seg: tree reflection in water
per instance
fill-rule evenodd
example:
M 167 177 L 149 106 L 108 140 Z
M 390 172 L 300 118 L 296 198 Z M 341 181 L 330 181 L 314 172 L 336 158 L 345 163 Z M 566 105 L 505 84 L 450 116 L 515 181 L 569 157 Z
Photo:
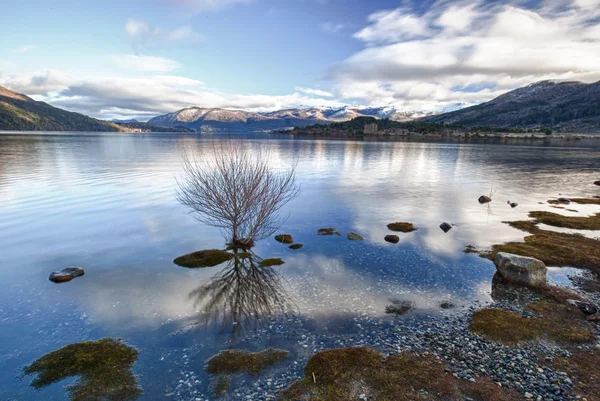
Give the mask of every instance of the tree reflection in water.
M 249 330 L 253 330 L 278 317 L 289 317 L 293 312 L 293 307 L 289 300 L 282 284 L 283 278 L 274 267 L 260 267 L 261 258 L 251 252 L 242 252 L 234 251 L 235 257 L 227 262 L 226 268 L 189 294 L 195 305 L 200 309 L 201 323 L 206 325 L 213 324 L 220 325 L 223 332 L 230 331 L 232 339 Z

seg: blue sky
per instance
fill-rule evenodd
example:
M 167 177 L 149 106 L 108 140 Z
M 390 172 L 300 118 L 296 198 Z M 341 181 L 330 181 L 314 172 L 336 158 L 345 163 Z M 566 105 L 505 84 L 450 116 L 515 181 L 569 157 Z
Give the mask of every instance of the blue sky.
M 102 118 L 148 117 L 190 106 L 239 108 L 257 110 L 319 105 L 336 107 L 346 104 L 395 107 L 405 110 L 435 111 L 458 103 L 469 104 L 484 101 L 516 87 L 543 79 L 594 81 L 600 79 L 600 0 L 493 1 L 434 1 L 252 0 L 38 1 L 3 0 L 0 33 L 0 84 L 61 107 Z

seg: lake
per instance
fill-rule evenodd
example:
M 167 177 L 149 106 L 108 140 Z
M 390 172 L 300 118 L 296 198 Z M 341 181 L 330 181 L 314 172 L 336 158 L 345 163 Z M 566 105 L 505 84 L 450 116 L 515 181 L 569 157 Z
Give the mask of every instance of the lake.
M 198 250 L 225 248 L 225 240 L 219 230 L 199 224 L 176 199 L 176 179 L 181 173 L 181 150 L 193 150 L 198 160 L 211 156 L 214 142 L 227 139 L 219 135 L 61 134 L 0 134 L 0 400 L 68 400 L 65 386 L 74 383 L 73 378 L 38 390 L 29 387 L 33 376 L 22 377 L 22 368 L 47 353 L 73 343 L 110 337 L 121 339 L 141 352 L 133 369 L 144 392 L 140 400 L 211 400 L 211 378 L 204 371 L 205 361 L 223 349 L 261 350 L 271 346 L 289 351 L 290 357 L 255 377 L 243 375 L 235 378 L 229 396 L 246 399 L 246 394 L 271 394 L 302 375 L 302 369 L 309 356 L 322 349 L 359 344 L 393 349 L 391 333 L 465 313 L 469 307 L 490 303 L 494 264 L 476 255 L 461 252 L 467 244 L 483 249 L 497 243 L 522 239 L 525 234 L 501 222 L 526 218 L 530 210 L 551 210 L 546 201 L 552 197 L 600 195 L 600 188 L 591 184 L 599 178 L 600 148 L 596 142 L 492 142 L 483 143 L 375 142 L 348 140 L 317 140 L 261 135 L 231 135 L 251 152 L 268 150 L 273 168 L 287 168 L 297 161 L 297 179 L 301 186 L 301 195 L 285 207 L 286 223 L 278 232 L 290 234 L 305 247 L 294 251 L 270 238 L 259 241 L 253 251 L 260 258 L 280 258 L 286 263 L 257 276 L 229 275 L 229 264 L 205 269 L 186 269 L 173 264 L 173 258 Z M 398 244 L 385 243 L 386 224 L 398 221 L 413 222 L 419 230 L 401 236 Z M 85 275 L 70 282 L 56 285 L 48 280 L 49 273 L 71 266 L 84 267 Z M 399 301 L 410 301 L 415 308 L 400 317 L 384 313 L 387 305 Z M 551 268 L 551 281 L 568 286 L 575 270 Z M 318 228 L 335 227 L 342 236 L 316 236 Z M 246 299 L 236 298 L 250 285 L 260 296 Z M 349 241 L 345 236 L 350 230 L 363 235 L 366 241 Z M 481 206 L 476 199 L 493 191 L 493 202 Z M 592 213 L 593 205 L 576 205 L 580 214 Z M 447 234 L 438 227 L 443 221 L 454 225 Z M 442 301 L 456 305 L 452 310 L 440 309 Z M 513 210 L 506 201 L 519 203 Z

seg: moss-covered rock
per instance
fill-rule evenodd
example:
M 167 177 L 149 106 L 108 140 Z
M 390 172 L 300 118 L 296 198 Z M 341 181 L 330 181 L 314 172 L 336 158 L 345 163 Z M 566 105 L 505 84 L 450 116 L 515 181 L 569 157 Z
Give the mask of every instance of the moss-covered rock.
M 138 351 L 117 340 L 107 338 L 93 342 L 92 341 L 72 344 L 44 356 L 24 368 L 24 374 L 38 374 L 31 384 L 35 388 L 41 388 L 59 382 L 69 377 L 80 376 L 75 383 L 67 388 L 72 401 L 104 400 L 123 401 L 136 399 L 143 393 L 131 369 L 138 356 Z
M 256 375 L 266 368 L 288 357 L 288 352 L 283 350 L 273 349 L 268 349 L 260 352 L 252 353 L 245 350 L 226 350 L 221 352 L 207 361 L 206 371 L 212 375 L 221 374 L 233 374 L 246 372 L 252 375 Z
M 214 249 L 212 250 L 205 250 L 196 252 L 176 258 L 173 262 L 181 267 L 194 268 L 198 268 L 213 267 L 228 261 L 236 256 L 232 253 L 221 250 Z
M 417 229 L 414 225 L 414 224 L 407 222 L 394 222 L 396 223 L 391 223 L 387 225 L 387 228 L 392 231 L 401 232 L 406 233 L 416 231 Z
M 274 237 L 275 240 L 283 244 L 291 244 L 293 243 L 293 239 L 291 235 L 289 234 L 279 234 Z
M 595 341 L 595 334 L 586 323 L 583 315 L 575 307 L 548 300 L 543 300 L 530 303 L 526 309 L 535 314 L 536 318 L 525 318 L 513 312 L 496 308 L 487 308 L 474 312 L 469 328 L 473 331 L 494 341 L 512 345 L 524 342 L 529 342 L 544 337 L 559 343 L 570 344 L 576 344 L 587 343 Z
M 285 263 L 282 259 L 278 258 L 271 258 L 267 259 L 264 259 L 259 262 L 259 266 L 262 267 L 269 267 L 282 265 Z
M 481 379 L 473 383 L 457 379 L 450 374 L 444 371 L 444 365 L 434 359 L 407 353 L 392 355 L 386 358 L 378 352 L 366 347 L 349 348 L 321 351 L 310 358 L 304 370 L 304 378 L 297 381 L 280 394 L 279 400 L 342 401 L 359 399 L 361 394 L 367 392 L 372 400 L 391 400 L 440 401 L 472 399 L 491 401 L 512 401 L 520 398 L 518 393 L 495 385 L 489 381 Z

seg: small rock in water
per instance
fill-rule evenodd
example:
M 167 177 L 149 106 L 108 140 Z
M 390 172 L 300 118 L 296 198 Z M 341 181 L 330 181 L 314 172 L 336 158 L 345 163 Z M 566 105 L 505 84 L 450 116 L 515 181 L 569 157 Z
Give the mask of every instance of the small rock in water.
M 77 267 L 70 267 L 66 268 L 59 272 L 52 272 L 49 277 L 49 280 L 53 282 L 58 283 L 68 282 L 77 277 L 84 276 L 84 269 Z
M 594 184 L 595 185 L 600 186 L 600 179 L 599 181 L 595 181 Z
M 366 239 L 358 233 L 350 232 L 347 234 L 347 238 L 350 240 L 362 240 Z
M 317 235 L 325 236 L 338 235 L 339 237 L 340 233 L 334 228 L 322 228 L 318 230 Z
M 449 232 L 452 228 L 452 227 L 449 223 L 445 222 L 439 226 L 445 233 Z
M 518 206 L 518 203 L 509 201 L 507 201 L 507 205 L 508 204 L 512 207 L 510 208 L 514 208 Z
M 479 197 L 478 202 L 482 204 L 491 202 L 492 200 L 492 198 L 488 196 L 483 195 Z
M 396 244 L 397 243 L 398 243 L 400 239 L 399 236 L 395 235 L 386 235 L 384 239 L 385 239 L 385 241 Z
M 296 243 L 298 244 L 293 244 L 288 247 L 293 250 L 297 250 L 303 248 L 303 244 L 302 244 Z
M 291 235 L 289 234 L 279 234 L 274 237 L 276 241 L 277 241 L 284 244 L 291 244 L 293 243 L 293 239 Z
M 556 200 L 560 203 L 566 204 L 570 204 L 571 203 L 570 199 L 563 197 L 561 197 Z

